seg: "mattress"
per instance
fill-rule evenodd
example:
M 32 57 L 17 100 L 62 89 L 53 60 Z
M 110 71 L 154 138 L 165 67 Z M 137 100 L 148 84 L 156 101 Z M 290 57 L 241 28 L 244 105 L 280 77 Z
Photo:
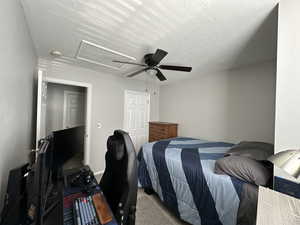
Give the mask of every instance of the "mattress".
M 245 183 L 233 177 L 215 174 L 214 169 L 215 161 L 223 156 L 233 145 L 232 143 L 218 142 L 212 142 L 204 140 L 189 138 L 175 138 L 144 144 L 138 156 L 139 162 L 139 182 L 142 188 L 150 188 L 154 190 L 165 205 L 181 219 L 191 224 L 208 225 L 236 225 L 237 221 L 240 203 L 243 195 L 243 187 Z M 243 204 L 246 208 L 248 204 Z

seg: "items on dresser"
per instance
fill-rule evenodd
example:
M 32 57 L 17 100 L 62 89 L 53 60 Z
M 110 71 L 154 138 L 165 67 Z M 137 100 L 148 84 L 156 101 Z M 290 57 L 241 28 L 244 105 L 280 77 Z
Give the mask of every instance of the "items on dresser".
M 149 122 L 149 142 L 157 141 L 159 140 L 177 137 L 178 124 L 174 123 L 160 122 Z

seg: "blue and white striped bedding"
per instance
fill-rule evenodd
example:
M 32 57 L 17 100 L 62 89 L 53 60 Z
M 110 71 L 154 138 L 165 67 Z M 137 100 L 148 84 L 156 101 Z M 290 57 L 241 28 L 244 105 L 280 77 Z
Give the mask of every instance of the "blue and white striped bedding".
M 221 142 L 211 142 L 189 138 L 174 138 L 145 144 L 139 154 L 139 179 L 140 185 L 144 188 L 151 188 L 156 192 L 167 207 L 171 210 L 179 217 L 189 223 L 203 225 L 236 225 L 239 206 L 243 183 L 237 179 L 224 175 L 218 175 L 214 173 L 214 167 L 216 159 L 223 157 L 223 155 L 233 144 Z

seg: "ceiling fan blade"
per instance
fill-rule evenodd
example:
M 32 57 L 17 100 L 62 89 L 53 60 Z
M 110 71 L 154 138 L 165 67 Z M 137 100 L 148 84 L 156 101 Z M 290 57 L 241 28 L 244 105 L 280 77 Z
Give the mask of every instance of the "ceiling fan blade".
M 128 62 L 116 60 L 111 61 L 113 62 L 125 64 L 136 65 L 138 66 L 149 67 L 145 64 L 136 63 L 132 62 Z
M 128 77 L 132 77 L 137 75 L 143 72 L 148 70 L 150 68 L 149 67 L 142 69 L 134 72 L 126 76 Z
M 160 81 L 164 81 L 168 79 L 163 75 L 159 69 L 154 69 L 157 71 L 156 76 Z
M 179 71 L 186 72 L 190 72 L 192 71 L 192 67 L 177 66 L 167 65 L 159 65 L 159 68 L 165 70 L 170 70 Z
M 161 49 L 157 49 L 155 53 L 152 55 L 152 59 L 156 64 L 156 65 L 160 63 L 160 61 L 169 53 Z

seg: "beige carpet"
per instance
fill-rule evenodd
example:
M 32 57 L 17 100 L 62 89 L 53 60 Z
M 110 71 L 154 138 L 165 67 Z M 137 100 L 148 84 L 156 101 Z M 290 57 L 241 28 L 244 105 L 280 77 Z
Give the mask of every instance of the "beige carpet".
M 161 202 L 155 195 L 150 195 L 152 196 L 147 195 L 141 190 L 139 190 L 138 195 L 136 218 L 136 225 L 183 225 L 188 224 L 178 219 L 163 206 Z
M 137 202 L 136 221 L 135 225 L 188 225 L 190 224 L 186 223 L 179 219 L 167 209 L 156 195 L 149 195 L 145 194 L 143 190 L 139 188 L 138 193 Z M 101 179 L 101 175 L 96 175 L 98 176 L 95 176 L 98 181 L 98 183 Z

